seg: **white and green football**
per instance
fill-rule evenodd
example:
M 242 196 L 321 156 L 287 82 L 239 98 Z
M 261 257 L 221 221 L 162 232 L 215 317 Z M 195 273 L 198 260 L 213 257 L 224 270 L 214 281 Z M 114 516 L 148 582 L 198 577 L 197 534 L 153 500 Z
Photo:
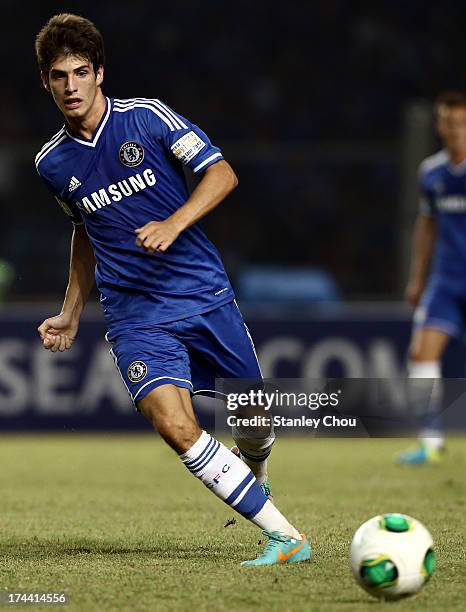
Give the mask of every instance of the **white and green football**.
M 353 574 L 360 585 L 373 596 L 384 599 L 394 599 L 415 594 L 431 578 L 436 563 L 432 538 L 428 530 L 417 520 L 407 515 L 395 513 L 390 513 L 374 517 L 362 524 L 356 532 L 350 546 L 350 561 Z

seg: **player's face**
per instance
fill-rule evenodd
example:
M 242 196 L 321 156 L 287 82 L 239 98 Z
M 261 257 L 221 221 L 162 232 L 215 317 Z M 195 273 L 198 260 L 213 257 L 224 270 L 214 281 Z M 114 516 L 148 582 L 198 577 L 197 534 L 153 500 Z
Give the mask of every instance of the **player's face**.
M 73 122 L 85 118 L 93 108 L 100 90 L 100 86 L 103 80 L 103 66 L 99 67 L 97 74 L 88 59 L 71 55 L 61 55 L 51 65 L 48 75 L 42 75 L 44 86 L 51 92 L 55 102 L 66 118 Z
M 438 131 L 447 148 L 452 149 L 461 149 L 462 151 L 466 151 L 466 107 L 455 107 L 451 108 L 445 107 L 440 107 L 438 113 Z

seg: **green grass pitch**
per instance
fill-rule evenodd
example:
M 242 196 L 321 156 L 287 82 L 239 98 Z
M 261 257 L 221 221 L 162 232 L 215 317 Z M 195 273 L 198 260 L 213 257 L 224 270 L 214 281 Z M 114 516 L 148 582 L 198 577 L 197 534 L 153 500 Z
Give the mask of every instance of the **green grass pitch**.
M 146 435 L 82 435 L 0 436 L 0 590 L 67 591 L 71 598 L 66 610 L 196 610 L 350 611 L 361 612 L 381 609 L 394 611 L 464 610 L 466 605 L 465 501 L 466 497 L 466 439 L 450 439 L 447 456 L 441 465 L 418 467 L 394 466 L 392 460 L 393 453 L 406 445 L 406 440 L 278 439 L 270 460 L 270 473 L 278 507 L 313 540 L 314 560 L 310 563 L 268 568 L 240 568 L 239 561 L 257 556 L 261 532 L 239 516 L 236 524 L 225 528 L 224 524 L 236 514 L 188 473 L 172 452 L 157 437 Z M 438 563 L 434 577 L 416 597 L 393 603 L 380 603 L 363 592 L 352 579 L 348 564 L 348 547 L 355 529 L 365 520 L 378 513 L 395 511 L 410 513 L 426 524 L 435 540 Z

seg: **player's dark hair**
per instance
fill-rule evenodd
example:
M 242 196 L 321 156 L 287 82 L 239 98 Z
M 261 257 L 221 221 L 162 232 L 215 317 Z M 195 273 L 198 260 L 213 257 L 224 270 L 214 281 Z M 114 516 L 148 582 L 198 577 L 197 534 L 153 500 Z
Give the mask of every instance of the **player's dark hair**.
M 36 38 L 35 48 L 40 71 L 47 75 L 54 60 L 61 55 L 74 55 L 85 58 L 91 62 L 95 72 L 105 63 L 103 39 L 101 34 L 92 21 L 70 13 L 62 13 L 52 17 L 40 31 Z
M 436 116 L 438 113 L 440 107 L 454 108 L 461 107 L 466 107 L 466 94 L 462 92 L 458 91 L 446 91 L 438 95 L 435 101 L 434 107 Z

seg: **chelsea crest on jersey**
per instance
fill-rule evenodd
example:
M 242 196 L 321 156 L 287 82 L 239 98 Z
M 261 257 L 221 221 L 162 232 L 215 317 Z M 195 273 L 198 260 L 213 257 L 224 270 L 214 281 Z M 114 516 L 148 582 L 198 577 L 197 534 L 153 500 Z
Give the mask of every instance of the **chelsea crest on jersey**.
M 208 311 L 232 300 L 234 295 L 217 249 L 208 239 L 200 225 L 195 224 L 183 232 L 165 253 L 146 254 L 136 243 L 135 230 L 151 221 L 164 221 L 186 202 L 189 196 L 183 166 L 190 168 L 195 174 L 201 174 L 211 165 L 223 159 L 221 151 L 213 145 L 203 131 L 159 100 L 140 98 L 120 100 L 107 98 L 105 111 L 91 140 L 76 136 L 65 125 L 39 152 L 35 159 L 38 172 L 61 207 L 74 224 L 83 224 L 96 255 L 96 279 L 108 325 L 140 322 L 161 323 L 181 319 Z

